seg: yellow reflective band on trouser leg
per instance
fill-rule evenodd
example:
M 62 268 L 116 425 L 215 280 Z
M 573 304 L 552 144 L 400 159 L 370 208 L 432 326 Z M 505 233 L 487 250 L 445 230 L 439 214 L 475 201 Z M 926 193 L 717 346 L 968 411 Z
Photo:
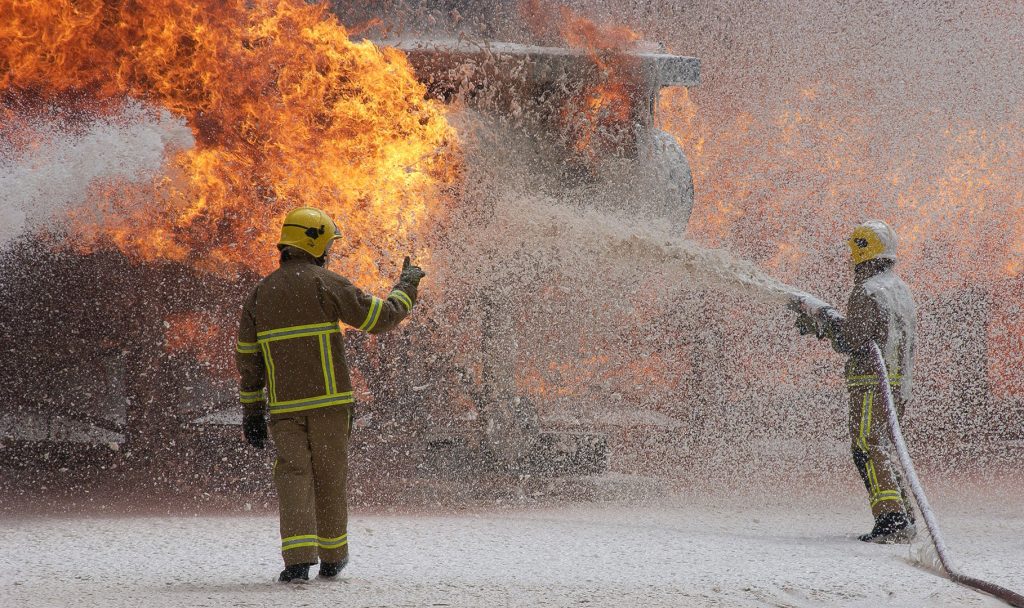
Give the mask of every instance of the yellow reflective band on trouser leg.
M 852 389 L 863 388 L 874 388 L 878 386 L 878 382 L 873 380 L 871 381 L 867 381 L 847 382 L 847 387 Z M 900 380 L 890 380 L 889 383 L 892 388 L 896 388 L 900 387 Z
M 299 535 L 282 539 L 281 550 L 285 551 L 302 547 L 318 547 L 317 536 L 315 535 Z
M 877 475 L 873 460 L 870 457 L 865 465 L 868 477 L 872 497 L 878 493 L 879 484 L 877 479 Z
M 864 435 L 866 442 L 871 433 L 871 429 L 873 421 L 873 403 L 874 391 L 867 393 L 868 400 L 867 398 L 866 419 L 866 429 Z
M 320 549 L 337 549 L 348 544 L 347 533 L 339 537 L 331 538 L 317 537 Z
M 887 490 L 885 491 L 878 492 L 872 495 L 871 503 L 870 507 L 874 507 L 879 503 L 887 501 L 895 501 L 902 502 L 902 496 L 900 492 Z
M 854 375 L 846 377 L 846 385 L 850 388 L 873 387 L 878 386 L 878 377 L 875 375 Z M 898 387 L 902 378 L 901 374 L 890 374 L 888 377 L 890 385 L 894 387 Z
M 870 452 L 867 443 L 867 439 L 870 428 L 871 404 L 870 397 L 871 393 L 865 393 L 862 399 L 862 408 L 857 443 L 864 452 Z
M 860 434 L 860 441 L 862 449 L 868 454 L 868 459 L 865 465 L 869 482 L 871 495 L 875 495 L 878 491 L 879 485 L 874 460 L 871 456 L 871 452 L 868 444 L 868 440 L 871 430 L 873 411 L 873 392 L 867 392 L 864 397 Z
M 846 376 L 847 381 L 851 382 L 858 381 L 868 381 L 877 382 L 877 375 L 855 375 L 851 376 Z M 887 377 L 891 380 L 898 380 L 902 378 L 902 376 L 898 374 L 891 374 Z
M 370 332 L 374 328 L 379 318 L 383 304 L 382 300 L 374 296 L 371 296 L 371 305 L 366 318 L 363 323 L 358 329 L 362 331 Z

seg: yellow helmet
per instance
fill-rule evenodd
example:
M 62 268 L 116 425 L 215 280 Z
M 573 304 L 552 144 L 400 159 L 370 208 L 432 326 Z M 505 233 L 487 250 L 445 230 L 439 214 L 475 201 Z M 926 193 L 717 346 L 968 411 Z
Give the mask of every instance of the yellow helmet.
M 879 220 L 870 220 L 855 228 L 848 241 L 854 266 L 874 259 L 885 259 L 896 260 L 897 237 L 894 231 L 888 224 Z
M 284 221 L 278 245 L 279 249 L 285 246 L 293 246 L 308 252 L 316 258 L 323 256 L 329 242 L 342 237 L 336 225 L 324 211 L 309 207 L 300 207 L 289 212 Z

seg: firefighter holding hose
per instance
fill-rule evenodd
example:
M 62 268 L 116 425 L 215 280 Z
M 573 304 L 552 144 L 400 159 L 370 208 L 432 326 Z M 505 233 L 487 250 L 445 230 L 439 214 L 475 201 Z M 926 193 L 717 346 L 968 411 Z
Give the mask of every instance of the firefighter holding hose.
M 865 485 L 875 525 L 870 532 L 859 537 L 862 541 L 876 543 L 910 542 L 916 532 L 913 508 L 908 498 L 893 451 L 873 362 L 872 342 L 877 343 L 884 356 L 897 411 L 900 417 L 912 397 L 913 385 L 912 377 L 916 329 L 915 304 L 908 285 L 895 273 L 897 239 L 894 230 L 883 221 L 873 220 L 857 226 L 848 240 L 854 271 L 854 285 L 850 295 L 845 318 L 825 303 L 803 293 L 794 297 L 794 307 L 800 314 L 796 325 L 802 334 L 813 333 L 820 339 L 828 338 L 837 352 L 848 356 L 845 373 L 849 399 L 849 425 L 854 463 Z
M 398 283 L 384 300 L 364 293 L 343 277 L 327 269 L 332 243 L 342 237 L 333 219 L 319 209 L 305 207 L 291 211 L 284 220 L 279 241 L 280 267 L 261 281 L 246 298 L 241 315 L 236 359 L 240 375 L 240 400 L 244 410 L 243 429 L 247 442 L 262 450 L 270 432 L 279 453 L 274 468 L 274 479 L 279 499 L 281 546 L 285 567 L 278 578 L 281 583 L 308 579 L 309 567 L 320 561 L 319 577 L 335 578 L 348 562 L 347 505 L 348 438 L 351 432 L 353 397 L 339 321 L 364 332 L 379 333 L 397 326 L 411 311 L 416 301 L 419 282 L 426 274 L 406 257 Z

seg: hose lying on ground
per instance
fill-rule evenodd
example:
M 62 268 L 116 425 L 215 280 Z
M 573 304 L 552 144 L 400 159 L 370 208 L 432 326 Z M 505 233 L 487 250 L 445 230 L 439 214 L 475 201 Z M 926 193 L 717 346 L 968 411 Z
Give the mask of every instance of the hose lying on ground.
M 995 584 L 964 575 L 956 570 L 949 557 L 947 548 L 938 526 L 934 513 L 931 509 L 916 473 L 902 434 L 895 407 L 893 394 L 889 383 L 887 368 L 881 351 L 877 343 L 872 342 L 873 357 L 888 421 L 888 425 L 898 456 L 926 525 L 931 534 L 937 554 L 941 564 L 952 581 L 990 594 L 1017 608 L 1024 608 L 1024 596 Z

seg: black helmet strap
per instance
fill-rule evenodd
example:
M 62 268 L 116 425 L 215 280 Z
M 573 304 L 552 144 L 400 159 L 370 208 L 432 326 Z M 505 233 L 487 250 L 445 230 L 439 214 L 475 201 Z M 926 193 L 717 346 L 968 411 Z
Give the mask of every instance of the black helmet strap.
M 291 224 L 287 223 L 283 225 L 286 227 L 296 227 L 304 229 L 305 235 L 314 240 L 325 233 L 325 226 L 321 225 L 319 229 L 296 224 Z

